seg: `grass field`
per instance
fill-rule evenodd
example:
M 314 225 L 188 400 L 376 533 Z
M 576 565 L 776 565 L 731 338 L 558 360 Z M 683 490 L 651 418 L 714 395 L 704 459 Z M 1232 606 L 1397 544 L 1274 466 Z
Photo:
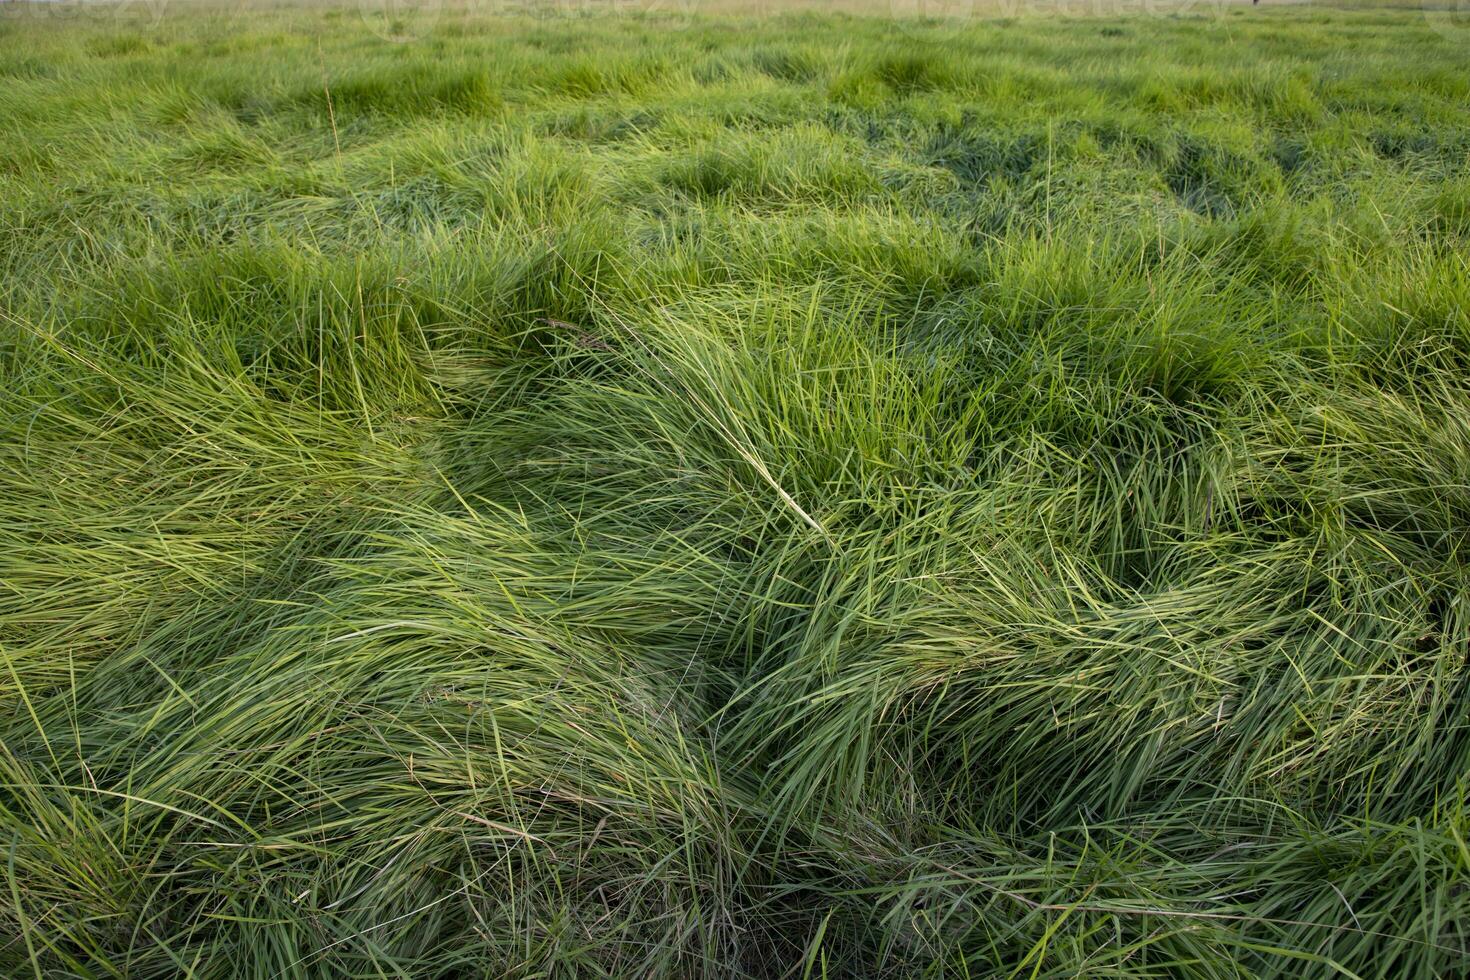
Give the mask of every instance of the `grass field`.
M 510 8 L 11 6 L 0 14 L 0 973 L 7 977 L 759 977 L 1464 977 L 1470 962 L 1470 49 L 1452 12 L 1263 4 L 1064 17 L 983 9 L 924 21 L 813 12 Z

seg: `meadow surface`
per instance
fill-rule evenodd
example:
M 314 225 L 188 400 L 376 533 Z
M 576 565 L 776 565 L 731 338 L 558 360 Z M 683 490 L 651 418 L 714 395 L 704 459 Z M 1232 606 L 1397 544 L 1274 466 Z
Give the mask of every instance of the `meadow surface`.
M 1405 9 L 1243 6 L 1107 16 L 887 17 L 448 7 L 418 19 L 367 8 L 10 7 L 0 18 L 0 974 L 18 977 L 1464 977 L 1470 961 L 1470 46 L 1441 20 Z

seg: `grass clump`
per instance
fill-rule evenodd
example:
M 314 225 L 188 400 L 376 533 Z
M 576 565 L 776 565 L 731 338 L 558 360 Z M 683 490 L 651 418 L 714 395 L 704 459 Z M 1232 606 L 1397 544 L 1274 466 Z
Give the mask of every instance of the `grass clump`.
M 560 16 L 444 9 L 415 43 L 392 43 L 352 11 L 294 7 L 173 11 L 157 22 L 15 20 L 0 35 L 0 973 L 52 977 L 514 977 L 1461 976 L 1470 962 L 1470 715 L 1470 289 L 1465 52 L 1410 11 L 1313 6 L 1183 16 L 894 22 L 829 14 Z

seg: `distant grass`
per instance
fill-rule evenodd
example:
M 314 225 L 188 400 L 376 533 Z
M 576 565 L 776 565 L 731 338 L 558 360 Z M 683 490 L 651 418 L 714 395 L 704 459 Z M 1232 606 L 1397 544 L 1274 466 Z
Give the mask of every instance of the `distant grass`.
M 1412 10 L 1239 7 L 1190 15 L 901 21 L 803 13 L 766 17 L 496 15 L 449 8 L 412 44 L 385 42 L 355 7 L 5 15 L 0 26 L 0 974 L 20 977 L 516 977 L 1463 976 L 1470 965 L 1470 53 Z

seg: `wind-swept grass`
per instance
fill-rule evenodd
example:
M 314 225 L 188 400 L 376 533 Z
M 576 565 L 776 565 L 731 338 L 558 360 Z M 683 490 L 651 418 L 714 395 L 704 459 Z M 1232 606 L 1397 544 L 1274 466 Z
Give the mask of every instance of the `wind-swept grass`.
M 44 977 L 1461 977 L 1470 967 L 1470 183 L 1470 59 L 1416 11 L 1241 7 L 1199 16 L 898 22 L 854 17 L 516 16 L 447 8 L 416 43 L 387 42 L 355 8 L 172 11 L 165 19 L 8 17 L 0 35 L 0 973 Z

